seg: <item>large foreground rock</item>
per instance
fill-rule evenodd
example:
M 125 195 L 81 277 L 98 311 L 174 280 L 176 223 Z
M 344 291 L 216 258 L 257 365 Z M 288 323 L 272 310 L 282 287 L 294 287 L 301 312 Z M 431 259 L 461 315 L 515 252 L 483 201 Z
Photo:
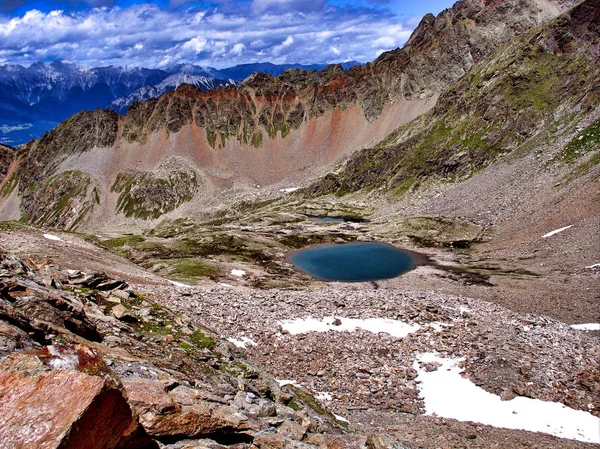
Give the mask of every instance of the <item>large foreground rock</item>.
M 117 447 L 124 434 L 135 432 L 136 423 L 131 410 L 117 384 L 104 373 L 102 360 L 90 349 L 81 346 L 73 348 L 62 348 L 50 347 L 44 351 L 16 354 L 3 361 L 0 377 L 0 449 L 7 449 L 55 449 L 109 449 Z

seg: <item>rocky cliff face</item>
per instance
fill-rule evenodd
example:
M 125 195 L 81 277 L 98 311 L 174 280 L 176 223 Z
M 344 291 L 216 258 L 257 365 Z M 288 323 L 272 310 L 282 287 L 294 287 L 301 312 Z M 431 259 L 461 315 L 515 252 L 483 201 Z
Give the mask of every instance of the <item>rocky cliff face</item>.
M 0 176 L 3 180 L 6 176 L 9 168 L 15 157 L 16 152 L 13 148 L 0 144 Z
M 401 192 L 431 177 L 453 180 L 459 180 L 469 176 L 501 155 L 512 152 L 523 155 L 541 146 L 557 132 L 575 128 L 576 124 L 596 111 L 600 103 L 599 88 L 600 30 L 597 25 L 600 18 L 600 8 L 595 2 L 586 1 L 545 27 L 533 29 L 516 38 L 497 52 L 476 64 L 449 89 L 441 95 L 434 109 L 411 124 L 400 129 L 377 146 L 356 153 L 340 171 L 328 175 L 312 187 L 312 194 L 336 192 L 342 194 L 366 188 L 394 189 Z M 590 144 L 580 151 L 575 149 L 586 135 L 594 136 L 597 125 L 594 121 L 588 130 L 577 136 L 557 158 L 571 163 L 594 149 Z
M 44 183 L 64 171 L 76 170 L 90 175 L 90 179 L 82 177 L 84 197 L 91 198 L 90 192 L 97 192 L 97 204 L 88 201 L 65 221 L 83 227 L 95 213 L 108 218 L 135 208 L 137 217 L 154 218 L 172 210 L 160 197 L 176 196 L 175 207 L 192 199 L 202 205 L 217 192 L 238 185 L 267 185 L 287 179 L 304 178 L 356 150 L 379 141 L 396 129 L 433 107 L 439 94 L 485 56 L 515 36 L 555 16 L 576 1 L 513 1 L 503 2 L 470 0 L 460 2 L 437 17 L 426 15 L 404 48 L 385 53 L 372 63 L 343 70 L 342 66 L 329 66 L 320 72 L 291 69 L 278 76 L 255 74 L 239 85 L 202 92 L 190 86 L 182 86 L 177 91 L 143 103 L 134 103 L 125 117 L 104 111 L 85 112 L 74 116 L 36 142 L 29 144 L 11 183 L 18 186 L 25 215 L 35 223 L 63 227 L 52 217 L 59 216 L 39 203 L 34 192 Z M 157 183 L 152 172 L 172 157 L 183 158 L 196 173 L 162 184 L 157 198 L 148 204 L 162 203 L 160 207 L 128 202 L 128 207 L 123 209 L 123 199 L 115 200 L 110 194 L 116 182 L 124 176 L 134 176 L 140 191 L 155 192 Z M 179 185 L 193 178 L 206 187 L 192 191 Z M 53 198 L 56 205 L 65 205 L 58 190 Z M 44 204 L 53 203 L 45 192 Z M 78 214 L 84 208 L 85 217 Z

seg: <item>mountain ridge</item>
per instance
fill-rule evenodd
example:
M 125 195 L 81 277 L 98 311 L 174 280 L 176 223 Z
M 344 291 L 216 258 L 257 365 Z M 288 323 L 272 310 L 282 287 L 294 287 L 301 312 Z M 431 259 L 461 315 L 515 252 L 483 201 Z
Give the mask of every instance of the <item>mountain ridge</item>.
M 180 64 L 167 69 L 152 69 L 136 67 L 122 67 L 114 66 L 89 68 L 63 62 L 48 63 L 36 63 L 27 68 L 19 65 L 0 65 L 0 140 L 6 143 L 17 145 L 39 137 L 73 114 L 83 110 L 92 110 L 98 108 L 113 108 L 122 113 L 126 112 L 128 105 L 134 101 L 147 100 L 161 95 L 178 87 L 177 76 L 197 77 L 195 81 L 190 78 L 190 84 L 194 84 L 204 90 L 241 81 L 251 73 L 261 68 L 277 75 L 292 66 L 305 69 L 324 68 L 325 64 L 306 65 L 294 64 L 279 65 L 255 63 L 232 67 L 228 69 L 220 70 L 214 68 Z M 357 63 L 350 61 L 349 66 Z
M 318 73 L 289 69 L 278 77 L 257 72 L 236 86 L 218 88 L 206 92 L 184 85 L 158 99 L 133 104 L 124 117 L 105 111 L 86 112 L 75 115 L 38 141 L 25 147 L 13 181 L 18 180 L 26 215 L 33 212 L 35 186 L 71 170 L 87 171 L 93 178 L 77 177 L 90 188 L 80 189 L 88 199 L 94 190 L 99 192 L 98 201 L 104 204 L 88 204 L 86 216 L 81 216 L 79 208 L 68 223 L 86 224 L 92 210 L 103 210 L 102 216 L 114 216 L 118 207 L 113 195 L 118 192 L 121 205 L 132 188 L 156 193 L 161 210 L 174 210 L 163 203 L 171 184 L 156 180 L 162 187 L 145 189 L 142 184 L 153 178 L 151 172 L 175 157 L 188 161 L 198 183 L 194 197 L 203 202 L 198 195 L 212 197 L 220 191 L 245 183 L 267 185 L 328 165 L 363 146 L 378 142 L 394 130 L 435 106 L 438 93 L 464 74 L 483 54 L 496 48 L 522 30 L 547 20 L 553 14 L 538 7 L 538 2 L 502 2 L 466 0 L 434 17 L 425 16 L 404 48 L 383 54 L 372 63 L 353 67 L 346 71 L 339 65 L 330 65 Z M 127 172 L 133 174 L 125 191 L 114 192 L 114 180 Z M 111 164 L 84 161 L 89 157 L 96 159 L 94 147 L 109 149 L 103 157 Z M 423 64 L 441 53 L 449 55 L 435 60 L 434 70 L 423 70 Z M 49 225 L 60 213 L 38 215 Z M 574 2 L 557 1 L 551 4 L 563 9 Z

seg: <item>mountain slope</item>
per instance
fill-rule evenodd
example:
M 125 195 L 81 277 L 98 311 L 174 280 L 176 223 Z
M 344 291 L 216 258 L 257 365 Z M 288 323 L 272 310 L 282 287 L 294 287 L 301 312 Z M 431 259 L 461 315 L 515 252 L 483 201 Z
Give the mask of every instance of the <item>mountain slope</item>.
M 595 110 L 600 103 L 599 35 L 595 20 L 600 20 L 600 11 L 590 2 L 585 2 L 569 14 L 562 16 L 547 27 L 535 29 L 517 38 L 499 52 L 475 66 L 447 91 L 441 95 L 434 109 L 410 125 L 400 129 L 377 146 L 357 153 L 337 174 L 330 174 L 311 190 L 314 194 L 327 193 L 343 194 L 366 188 L 405 189 L 425 178 L 432 176 L 450 179 L 460 179 L 477 171 L 500 155 L 533 147 L 540 135 L 552 126 L 572 125 Z
M 241 81 L 254 72 L 261 71 L 277 76 L 289 68 L 299 68 L 303 69 L 324 68 L 325 64 L 306 66 L 295 64 L 278 65 L 267 63 L 246 64 L 220 70 L 186 64 L 182 64 L 166 69 L 155 69 L 120 67 L 108 67 L 86 68 L 64 62 L 55 62 L 50 64 L 36 63 L 27 68 L 17 65 L 5 65 L 0 67 L 0 142 L 18 145 L 37 138 L 71 115 L 83 110 L 109 107 L 120 113 L 125 113 L 129 104 L 135 101 L 145 101 L 176 89 L 182 83 L 192 84 L 204 90 Z M 346 63 L 344 67 L 351 67 L 357 63 Z
M 550 18 L 573 2 L 510 1 L 502 2 L 468 0 L 458 3 L 435 18 L 426 16 L 404 48 L 386 53 L 370 64 L 353 67 L 347 71 L 337 64 L 316 73 L 290 69 L 278 77 L 256 73 L 238 86 L 216 89 L 206 92 L 187 86 L 142 104 L 134 104 L 125 117 L 99 111 L 78 114 L 38 141 L 28 145 L 15 173 L 25 214 L 36 222 L 52 225 L 59 215 L 72 226 L 82 226 L 94 215 L 105 221 L 116 219 L 117 212 L 132 218 L 148 218 L 156 216 L 149 210 L 174 211 L 191 200 L 191 207 L 205 207 L 224 189 L 271 184 L 285 180 L 304 179 L 357 149 L 379 141 L 391 132 L 433 107 L 438 95 L 478 60 L 520 32 Z M 40 186 L 71 185 L 75 178 L 81 181 L 80 195 L 87 213 L 81 215 L 81 209 L 61 207 L 61 214 L 46 210 L 52 203 L 52 188 L 44 189 L 43 212 L 37 207 L 36 192 Z M 173 164 L 187 173 L 182 179 L 196 179 L 193 192 L 180 195 L 183 190 L 169 177 L 167 168 Z M 132 201 L 131 193 L 138 191 L 151 196 L 149 209 L 135 207 L 125 210 L 121 206 Z M 55 204 L 69 204 L 73 198 L 65 199 L 60 188 L 54 194 Z M 169 198 L 181 198 L 171 204 Z M 71 211 L 69 220 L 63 216 Z M 116 181 L 126 179 L 125 184 Z

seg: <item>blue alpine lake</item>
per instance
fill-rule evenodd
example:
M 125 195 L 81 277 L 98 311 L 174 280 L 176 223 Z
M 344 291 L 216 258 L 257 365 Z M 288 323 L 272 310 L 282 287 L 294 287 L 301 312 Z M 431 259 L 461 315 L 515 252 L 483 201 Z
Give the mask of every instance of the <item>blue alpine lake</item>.
M 418 264 L 416 254 L 411 252 L 400 249 L 388 244 L 377 242 L 355 242 L 354 243 L 315 245 L 295 251 L 288 256 L 288 261 L 294 265 L 297 269 L 321 280 L 328 281 L 337 281 L 352 282 L 371 281 L 394 278 L 415 268 Z
M 308 221 L 319 222 L 345 222 L 346 220 L 342 217 L 308 217 Z

